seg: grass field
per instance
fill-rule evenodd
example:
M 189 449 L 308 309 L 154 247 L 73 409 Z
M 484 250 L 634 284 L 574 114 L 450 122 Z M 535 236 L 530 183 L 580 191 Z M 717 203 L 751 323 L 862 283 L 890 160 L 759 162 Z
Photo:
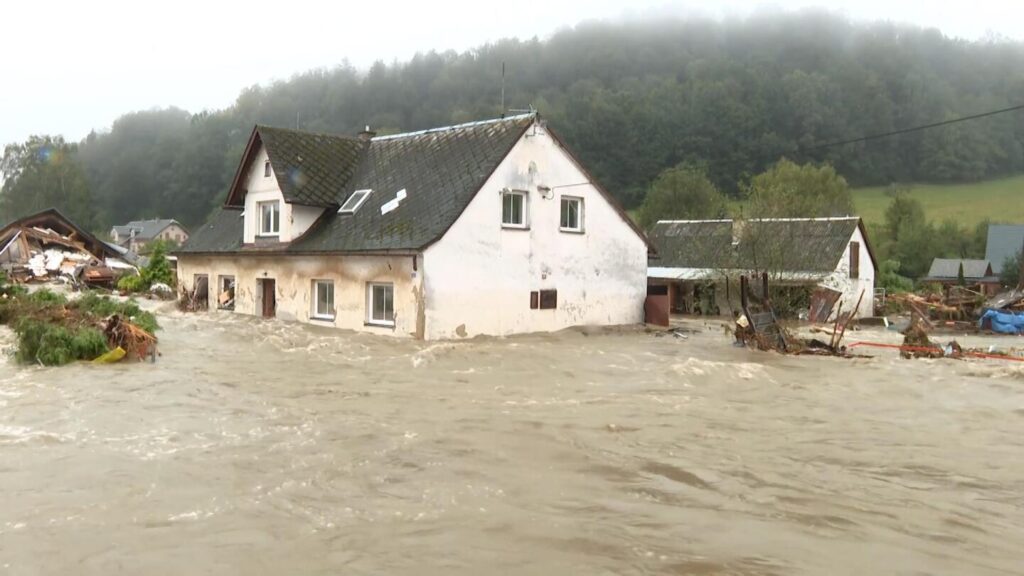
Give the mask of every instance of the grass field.
M 1024 223 L 1024 175 L 1004 179 L 966 184 L 946 185 L 916 184 L 910 186 L 910 195 L 922 202 L 928 220 L 937 224 L 948 218 L 954 219 L 964 228 L 972 229 L 979 222 L 987 218 L 996 223 Z M 886 193 L 887 187 L 865 187 L 852 190 L 856 211 L 869 225 L 876 226 L 884 224 L 884 212 L 892 200 Z M 740 202 L 734 201 L 730 203 L 732 214 L 740 213 Z M 627 211 L 636 222 L 637 209 Z
M 937 223 L 949 218 L 954 219 L 964 227 L 972 228 L 978 222 L 988 218 L 994 222 L 1011 223 L 1024 223 L 1024 175 L 1010 178 L 969 184 L 951 185 L 915 185 L 911 187 L 910 195 L 923 203 L 926 216 L 930 221 Z M 884 221 L 884 213 L 891 200 L 884 187 L 853 189 L 854 204 L 859 214 L 867 223 L 880 224 Z

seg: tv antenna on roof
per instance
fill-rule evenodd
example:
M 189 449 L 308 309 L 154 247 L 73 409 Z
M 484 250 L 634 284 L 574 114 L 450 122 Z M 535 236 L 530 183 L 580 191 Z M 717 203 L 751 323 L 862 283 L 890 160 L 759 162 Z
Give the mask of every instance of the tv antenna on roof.
M 505 116 L 505 63 L 503 60 L 501 70 L 501 106 L 500 113 L 502 118 L 506 117 Z

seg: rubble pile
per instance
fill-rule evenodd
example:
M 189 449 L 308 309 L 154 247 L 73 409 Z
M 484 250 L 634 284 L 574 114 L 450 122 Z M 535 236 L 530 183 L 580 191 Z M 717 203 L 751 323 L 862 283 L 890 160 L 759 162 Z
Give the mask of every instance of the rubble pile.
M 58 282 L 81 286 L 112 286 L 117 278 L 125 274 L 138 274 L 138 268 L 118 258 L 95 255 L 75 234 L 65 235 L 49 227 L 31 226 L 21 226 L 0 250 L 0 264 L 10 280 L 17 283 Z

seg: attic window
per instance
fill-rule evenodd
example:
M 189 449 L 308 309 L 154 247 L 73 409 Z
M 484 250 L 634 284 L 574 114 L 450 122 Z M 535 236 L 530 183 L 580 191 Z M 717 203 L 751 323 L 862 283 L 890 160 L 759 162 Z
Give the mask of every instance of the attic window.
M 264 166 L 264 177 L 270 177 L 271 175 L 271 164 L 269 160 L 266 160 Z
M 368 197 L 372 191 L 371 189 L 365 189 L 361 190 L 356 190 L 345 202 L 338 211 L 339 214 L 353 214 L 358 210 Z

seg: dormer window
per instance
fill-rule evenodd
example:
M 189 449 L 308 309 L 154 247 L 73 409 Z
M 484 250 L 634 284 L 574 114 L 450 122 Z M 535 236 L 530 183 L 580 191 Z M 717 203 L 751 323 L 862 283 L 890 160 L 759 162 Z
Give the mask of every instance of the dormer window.
M 339 214 L 354 214 L 366 200 L 372 191 L 371 189 L 363 189 L 361 190 L 356 190 L 343 204 L 338 211 Z
M 259 236 L 276 236 L 280 234 L 280 201 L 270 201 L 268 202 L 259 202 L 257 205 L 259 216 Z
M 269 160 L 266 160 L 264 166 L 264 177 L 270 177 L 271 175 L 271 164 Z

